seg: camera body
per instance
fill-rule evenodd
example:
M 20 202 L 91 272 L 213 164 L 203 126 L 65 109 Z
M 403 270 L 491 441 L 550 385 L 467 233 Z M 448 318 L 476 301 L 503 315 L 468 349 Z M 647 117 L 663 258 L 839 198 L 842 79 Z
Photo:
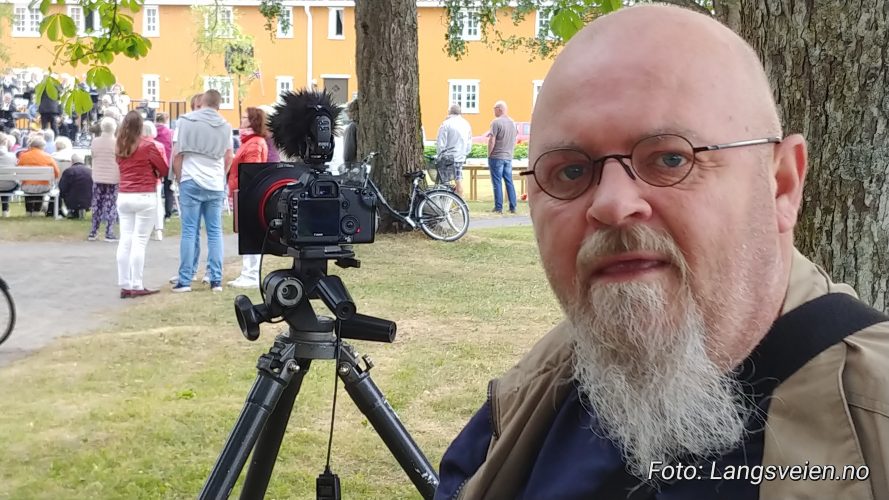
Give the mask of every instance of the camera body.
M 303 163 L 280 162 L 276 163 L 241 163 L 239 170 L 239 188 L 234 195 L 235 230 L 238 234 L 239 254 L 266 254 L 286 256 L 289 249 L 345 244 L 373 243 L 376 230 L 376 196 L 362 186 L 344 181 L 326 172 L 319 172 L 311 166 Z
M 364 188 L 343 185 L 327 173 L 312 173 L 306 184 L 293 184 L 284 188 L 279 198 L 278 214 L 283 222 L 281 234 L 281 243 L 290 247 L 298 247 L 325 245 L 373 243 L 376 230 L 376 196 Z

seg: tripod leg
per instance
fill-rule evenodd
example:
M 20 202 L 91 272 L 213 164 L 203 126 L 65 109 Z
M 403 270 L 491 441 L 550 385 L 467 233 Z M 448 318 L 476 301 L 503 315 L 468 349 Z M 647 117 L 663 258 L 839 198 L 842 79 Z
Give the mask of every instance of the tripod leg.
M 371 378 L 368 370 L 361 370 L 349 346 L 344 344 L 341 350 L 340 365 L 337 373 L 343 381 L 346 390 L 359 409 L 367 418 L 422 496 L 427 499 L 433 498 L 439 479 L 435 471 L 403 425 L 396 414 Z
M 247 459 L 267 421 L 276 408 L 285 389 L 292 382 L 298 388 L 304 375 L 302 368 L 292 361 L 283 365 L 284 369 L 277 373 L 264 369 L 263 365 L 274 360 L 268 355 L 263 355 L 260 359 L 258 374 L 236 423 L 199 496 L 200 500 L 215 499 L 227 499 L 239 476 Z
M 311 361 L 307 359 L 296 359 L 297 364 L 300 368 L 299 375 L 293 379 L 284 391 L 270 416 L 257 441 L 241 494 L 240 499 L 247 500 L 264 498 L 283 438 L 291 415 L 295 400 L 299 392 L 303 378 L 310 366 Z

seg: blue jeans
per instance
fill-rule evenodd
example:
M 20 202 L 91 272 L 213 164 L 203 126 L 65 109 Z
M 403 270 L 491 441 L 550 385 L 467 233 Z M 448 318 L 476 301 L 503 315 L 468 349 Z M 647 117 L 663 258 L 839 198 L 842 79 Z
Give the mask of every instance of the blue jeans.
M 495 211 L 503 211 L 503 203 L 502 182 L 506 183 L 506 188 L 509 204 L 509 211 L 515 211 L 517 203 L 516 195 L 512 177 L 512 168 L 511 166 L 512 160 L 498 159 L 488 158 L 488 164 L 493 187 Z
M 189 286 L 195 271 L 195 247 L 199 244 L 200 232 L 200 220 L 203 219 L 207 231 L 208 247 L 208 268 L 210 281 L 214 283 L 221 282 L 222 276 L 223 242 L 222 237 L 222 214 L 224 198 L 224 191 L 211 191 L 202 188 L 191 180 L 180 183 L 180 214 L 182 229 L 182 233 L 180 241 L 180 255 L 179 280 L 180 285 Z

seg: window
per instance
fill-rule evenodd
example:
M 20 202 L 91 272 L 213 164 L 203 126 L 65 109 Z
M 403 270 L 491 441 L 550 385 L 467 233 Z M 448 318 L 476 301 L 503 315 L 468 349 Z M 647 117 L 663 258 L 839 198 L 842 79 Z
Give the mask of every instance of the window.
M 278 19 L 277 34 L 277 38 L 293 38 L 293 28 L 292 21 L 293 19 L 291 7 L 284 7 Z M 286 30 L 281 28 L 286 24 Z
M 144 6 L 143 15 L 143 36 L 150 37 L 159 37 L 159 7 L 154 5 L 152 6 Z
M 225 76 L 215 76 L 213 77 L 205 77 L 204 91 L 214 89 L 220 92 L 221 98 L 220 109 L 234 109 L 233 90 L 231 77 Z
M 329 8 L 329 31 L 328 35 L 329 39 L 344 39 L 344 8 Z
M 142 99 L 148 102 L 156 102 L 160 101 L 159 84 L 159 75 L 150 75 L 146 74 L 142 76 Z
M 209 32 L 215 33 L 219 38 L 230 38 L 234 36 L 234 32 L 233 28 L 234 18 L 233 7 L 220 6 L 212 9 L 205 19 L 205 29 Z
M 478 96 L 479 88 L 479 80 L 449 80 L 449 91 L 450 103 L 460 105 L 462 113 L 479 113 L 479 100 Z
M 276 79 L 276 95 L 279 96 L 284 92 L 293 90 L 293 76 L 277 76 Z
M 536 103 L 537 98 L 543 83 L 543 80 L 535 80 L 531 83 L 533 84 L 532 99 L 532 110 Z
M 31 8 L 25 5 L 18 5 L 14 7 L 13 36 L 26 37 L 40 37 L 39 28 L 44 17 L 37 6 Z
M 480 26 L 477 10 L 468 9 L 461 12 L 458 21 L 461 28 L 461 39 L 468 41 L 476 41 L 481 39 Z
M 72 19 L 77 29 L 77 35 L 85 35 L 85 29 L 84 18 L 83 14 L 82 7 L 72 5 L 67 7 L 67 12 L 68 16 Z
M 550 25 L 553 12 L 550 10 L 543 10 L 545 11 L 537 10 L 537 18 L 535 36 L 539 38 L 554 38 L 554 34 L 552 33 Z

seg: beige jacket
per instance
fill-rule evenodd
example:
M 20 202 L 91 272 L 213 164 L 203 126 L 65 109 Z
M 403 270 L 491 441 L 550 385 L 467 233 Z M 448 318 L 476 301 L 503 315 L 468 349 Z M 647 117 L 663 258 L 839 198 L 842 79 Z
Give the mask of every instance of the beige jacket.
M 868 465 L 870 474 L 866 481 L 764 481 L 760 486 L 760 498 L 765 500 L 826 499 L 889 500 L 889 323 L 880 323 L 849 336 L 844 341 L 825 350 L 776 388 L 769 407 L 762 465 L 834 465 L 839 472 L 846 465 Z M 567 391 L 572 388 L 570 354 L 563 324 L 553 329 L 512 369 L 489 386 L 494 433 L 485 462 L 461 490 L 459 499 L 514 498 L 521 488 L 544 436 Z M 826 273 L 796 251 L 782 314 L 826 293 L 855 293 L 848 285 L 832 283 Z

